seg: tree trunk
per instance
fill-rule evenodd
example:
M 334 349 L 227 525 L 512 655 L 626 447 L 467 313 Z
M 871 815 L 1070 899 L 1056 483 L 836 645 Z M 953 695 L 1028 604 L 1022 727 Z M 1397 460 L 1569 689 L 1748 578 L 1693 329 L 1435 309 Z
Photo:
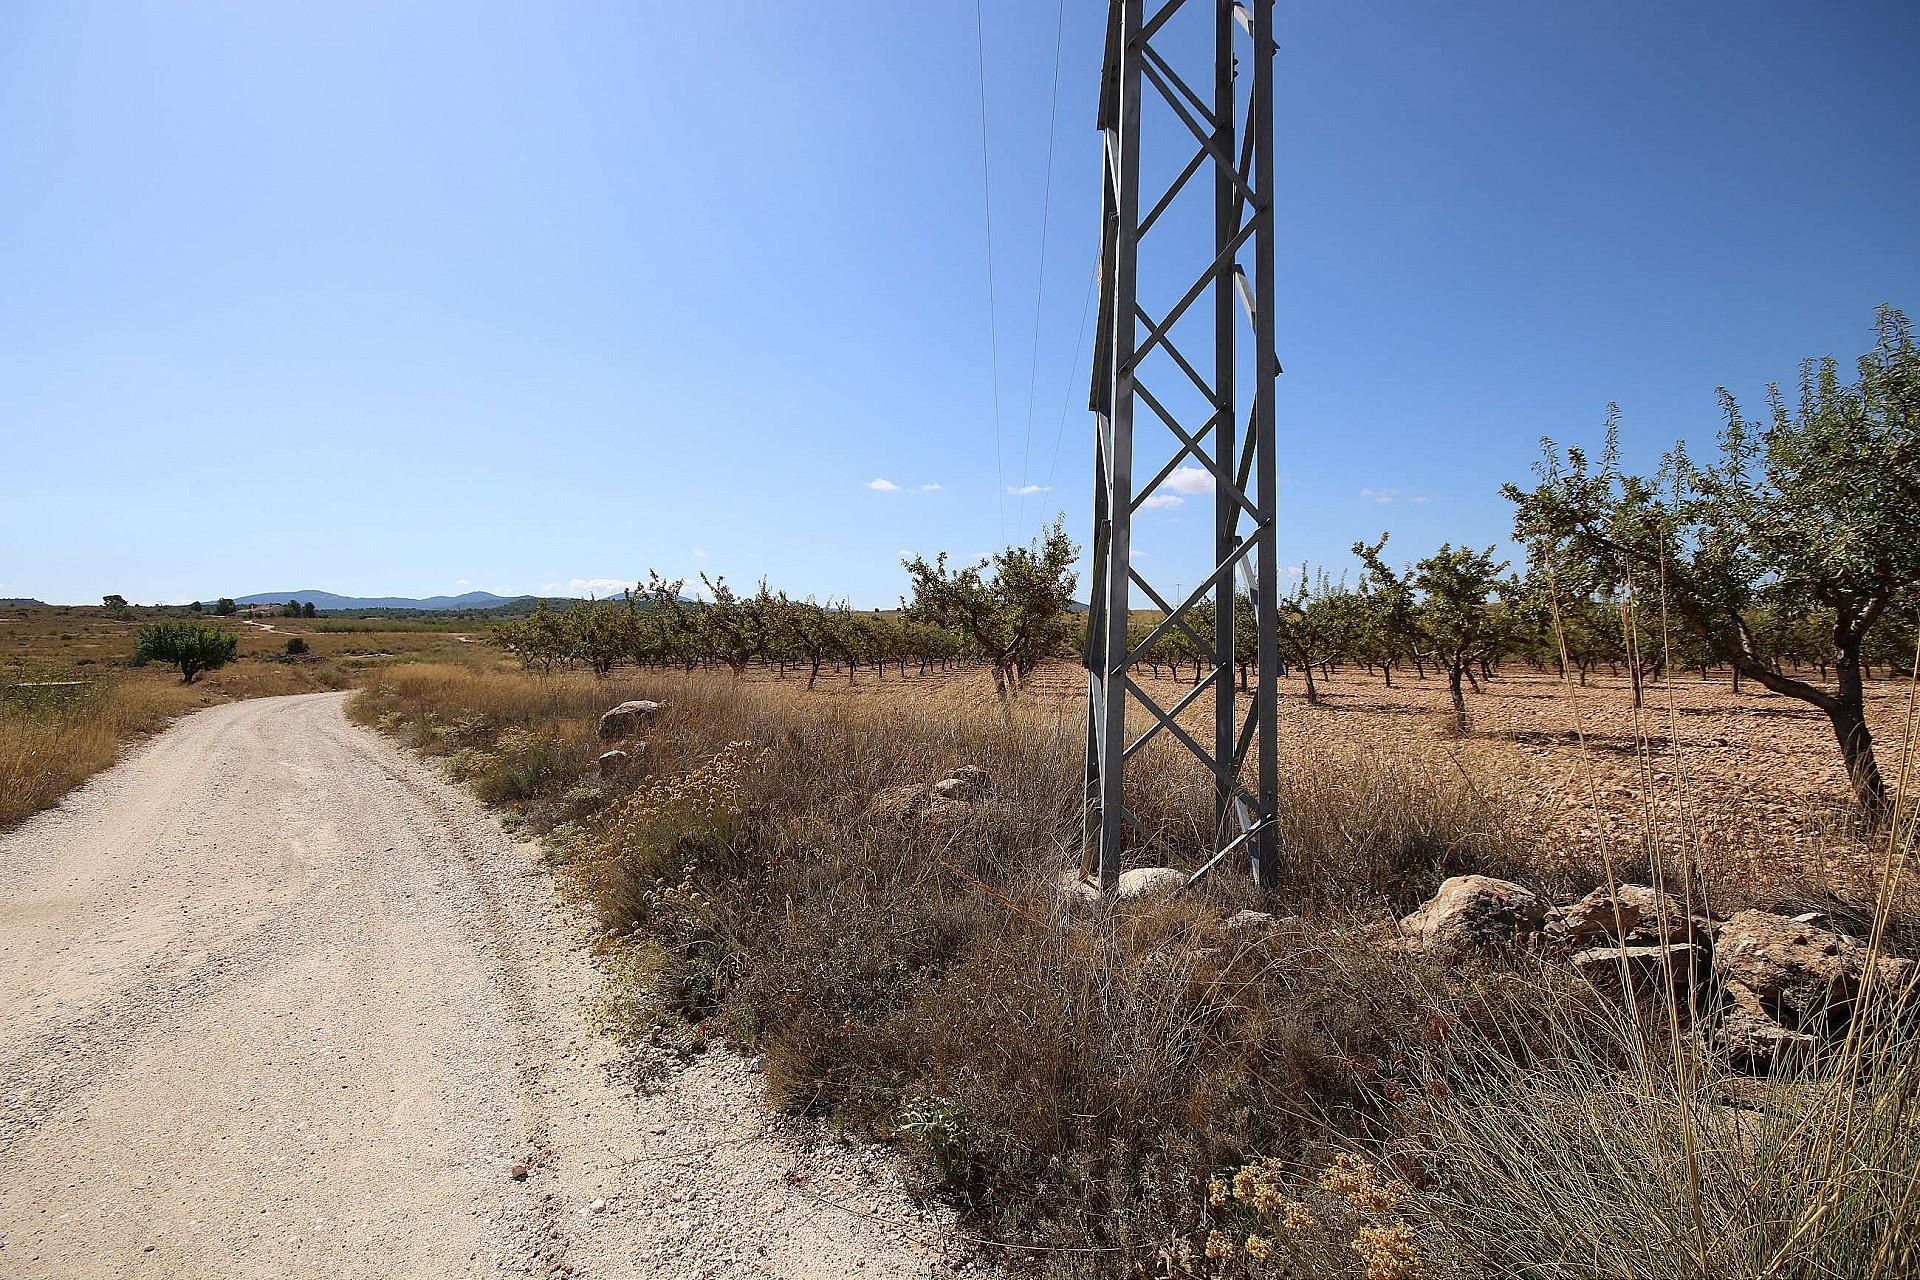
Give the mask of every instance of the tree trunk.
M 993 662 L 991 666 L 996 693 L 1003 723 L 1010 727 L 1012 723 L 1008 673 L 1005 666 L 1000 662 Z
M 1302 665 L 1306 683 L 1306 697 L 1309 705 L 1317 705 L 1319 701 L 1319 696 L 1313 672 L 1313 664 L 1309 662 Z
M 1469 731 L 1469 719 L 1463 691 L 1463 678 L 1466 672 L 1464 663 L 1453 663 L 1448 669 L 1450 693 L 1455 715 L 1457 730 L 1463 734 Z
M 1846 765 L 1853 791 L 1864 815 L 1871 821 L 1877 821 L 1889 811 L 1887 791 L 1875 757 L 1870 730 L 1865 719 L 1861 664 L 1858 653 L 1859 643 L 1857 639 L 1840 653 L 1835 664 L 1839 693 L 1828 713 Z

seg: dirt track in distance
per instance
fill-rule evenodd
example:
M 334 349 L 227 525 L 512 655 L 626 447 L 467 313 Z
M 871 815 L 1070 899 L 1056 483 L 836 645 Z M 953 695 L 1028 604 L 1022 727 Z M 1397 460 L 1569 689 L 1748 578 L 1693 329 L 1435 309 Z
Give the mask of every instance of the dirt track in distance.
M 225 704 L 190 716 L 45 814 L 0 837 L 0 1276 L 663 1276 L 900 1277 L 950 1274 L 951 1229 L 914 1208 L 873 1154 L 792 1138 L 764 1114 L 747 1064 L 715 1052 L 682 1064 L 632 1057 L 586 1029 L 583 1011 L 596 979 L 537 855 L 423 763 L 345 720 L 338 693 Z

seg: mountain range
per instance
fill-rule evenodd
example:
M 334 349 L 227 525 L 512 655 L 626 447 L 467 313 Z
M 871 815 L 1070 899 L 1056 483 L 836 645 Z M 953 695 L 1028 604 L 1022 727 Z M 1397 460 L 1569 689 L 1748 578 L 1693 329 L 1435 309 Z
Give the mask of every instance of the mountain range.
M 483 591 L 474 591 L 455 596 L 437 596 L 426 598 L 378 597 L 354 597 L 318 590 L 261 593 L 235 598 L 237 605 L 278 605 L 290 600 L 313 604 L 316 610 L 324 612 L 364 609 L 407 609 L 442 611 L 491 608 L 531 598 L 527 596 L 503 596 Z

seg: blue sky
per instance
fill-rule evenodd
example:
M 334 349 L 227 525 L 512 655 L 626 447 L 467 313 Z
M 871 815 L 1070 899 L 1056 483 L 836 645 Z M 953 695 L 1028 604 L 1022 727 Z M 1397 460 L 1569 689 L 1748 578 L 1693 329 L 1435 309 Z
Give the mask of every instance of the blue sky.
M 1056 9 L 1044 0 L 984 0 L 997 325 L 989 330 L 974 10 L 971 4 L 396 3 L 150 4 L 15 0 L 0 14 L 0 593 L 80 603 L 114 590 L 141 601 L 312 587 L 359 594 L 550 590 L 702 570 L 876 606 L 899 595 L 901 550 L 984 552 L 1061 511 L 1084 542 L 1091 468 L 1081 319 L 1096 248 L 1097 141 L 1092 122 L 1104 4 L 1067 0 L 1042 281 Z M 1281 5 L 1280 412 L 1283 558 L 1344 566 L 1351 541 L 1391 528 L 1399 556 L 1506 533 L 1500 481 L 1526 477 L 1539 438 L 1595 439 L 1609 399 L 1622 402 L 1630 448 L 1650 463 L 1673 438 L 1710 439 L 1718 384 L 1752 400 L 1809 354 L 1857 355 L 1879 301 L 1920 309 L 1920 12 L 1911 3 L 1406 3 Z M 1190 584 L 1197 569 L 1171 504 L 1143 517 L 1141 543 L 1160 578 Z

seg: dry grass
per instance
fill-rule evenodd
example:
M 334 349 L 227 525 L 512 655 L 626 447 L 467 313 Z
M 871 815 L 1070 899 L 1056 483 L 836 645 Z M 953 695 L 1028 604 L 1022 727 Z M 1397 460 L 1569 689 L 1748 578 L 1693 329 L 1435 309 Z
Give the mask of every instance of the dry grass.
M 1077 860 L 1080 724 L 1072 706 L 1033 698 L 1009 727 L 954 679 L 828 693 L 722 676 L 535 677 L 503 670 L 409 667 L 384 672 L 356 713 L 430 751 L 546 836 L 565 883 L 601 916 L 615 982 L 601 1011 L 629 1034 L 720 1036 L 763 1056 L 773 1101 L 896 1143 L 925 1183 L 958 1201 L 972 1227 L 1042 1275 L 1342 1276 L 1379 1280 L 1500 1275 L 1704 1277 L 1910 1275 L 1917 1175 L 1912 1037 L 1890 1007 L 1837 1053 L 1804 1062 L 1758 1099 L 1727 1105 L 1736 1084 L 1672 1007 L 1617 1006 L 1551 963 L 1433 965 L 1380 942 L 1383 922 L 1456 870 L 1509 874 L 1569 895 L 1601 878 L 1551 827 L 1519 821 L 1456 741 L 1329 739 L 1287 758 L 1285 883 L 1266 901 L 1234 874 L 1170 902 L 1119 909 L 1063 908 L 1058 877 Z M 1151 832 L 1138 858 L 1188 865 L 1201 859 L 1209 801 L 1205 783 L 1164 757 L 1132 800 Z M 902 826 L 869 817 L 865 802 L 883 786 L 936 779 L 963 762 L 987 768 L 996 790 L 954 823 Z M 635 696 L 666 702 L 633 773 L 604 784 L 594 770 L 599 712 Z M 1232 932 L 1227 915 L 1249 905 L 1300 915 L 1267 932 Z M 1654 830 L 1644 848 L 1684 847 L 1685 833 Z
M 73 788 L 114 761 L 123 742 L 156 729 L 198 701 L 186 688 L 140 681 L 49 688 L 28 696 L 18 691 L 0 705 L 0 830 L 56 802 Z
M 481 645 L 467 645 L 448 630 L 338 634 L 317 631 L 330 620 L 273 620 L 273 631 L 234 620 L 224 621 L 242 640 L 237 661 L 186 686 L 167 668 L 129 666 L 138 628 L 167 613 L 142 607 L 124 619 L 95 608 L 0 608 L 0 831 L 53 804 L 89 777 L 113 763 L 124 744 L 163 728 L 173 718 L 204 706 L 237 699 L 352 687 L 367 674 L 398 662 L 427 657 L 492 661 Z M 285 642 L 293 634 L 307 640 L 313 652 L 296 659 L 285 654 Z
M 1243 876 L 1222 875 L 1197 894 L 1139 910 L 1061 918 L 1060 874 L 1079 859 L 1079 722 L 1043 705 L 1004 727 L 987 706 L 944 716 L 703 676 L 611 680 L 413 666 L 386 672 L 357 704 L 357 714 L 449 760 L 458 772 L 544 829 L 565 876 L 624 948 L 644 948 L 648 960 L 622 962 L 652 985 L 651 1013 L 670 1012 L 763 1055 L 774 1101 L 901 1142 L 927 1180 L 963 1201 L 978 1228 L 1075 1272 L 1148 1273 L 1163 1250 L 1204 1226 L 1206 1178 L 1259 1153 L 1324 1163 L 1336 1142 L 1381 1136 L 1393 1080 L 1411 1078 L 1408 1048 L 1437 1030 L 1424 990 L 1446 983 L 1459 1020 L 1521 1018 L 1498 973 L 1441 974 L 1368 940 L 1364 927 L 1422 895 L 1453 869 L 1511 866 L 1524 850 L 1453 769 L 1361 755 L 1290 777 L 1288 885 L 1268 907 L 1340 911 L 1342 928 L 1318 918 L 1254 937 L 1225 930 L 1226 913 L 1256 900 Z M 1211 805 L 1205 782 L 1166 763 L 1133 800 L 1155 837 L 1140 852 L 1145 860 L 1198 861 Z M 957 825 L 895 827 L 866 816 L 867 798 L 890 784 L 933 780 L 963 762 L 987 768 L 996 788 Z M 608 705 L 641 695 L 664 702 L 637 777 L 604 787 L 593 774 L 593 722 Z

